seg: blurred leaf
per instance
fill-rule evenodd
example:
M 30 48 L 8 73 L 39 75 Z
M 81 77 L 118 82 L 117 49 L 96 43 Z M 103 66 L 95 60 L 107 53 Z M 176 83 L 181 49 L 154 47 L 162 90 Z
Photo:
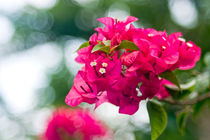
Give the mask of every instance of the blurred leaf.
M 60 67 L 59 71 L 56 71 L 56 73 L 53 73 L 49 75 L 50 77 L 50 81 L 49 86 L 53 88 L 55 96 L 55 100 L 52 103 L 52 105 L 58 106 L 61 105 L 66 105 L 65 102 L 65 98 L 69 91 L 73 85 L 74 74 L 70 73 L 64 61 L 62 61 L 59 67 Z M 41 99 L 40 100 L 41 102 Z
M 183 134 L 185 133 L 186 122 L 189 115 L 189 112 L 187 111 L 183 111 L 179 113 L 176 118 L 178 127 L 180 132 Z
M 206 53 L 204 57 L 204 61 L 207 67 L 210 67 L 210 52 L 209 52 L 207 53 Z
M 176 85 L 179 89 L 181 89 L 180 86 L 180 85 L 176 76 L 172 71 L 166 71 L 164 72 L 159 75 L 160 77 L 165 79 L 171 82 Z
M 119 49 L 126 49 L 135 50 L 139 50 L 139 47 L 134 43 L 130 41 L 124 40 L 119 44 L 118 50 Z
M 115 46 L 110 49 L 110 53 L 111 52 L 117 48 L 118 48 L 118 45 Z
M 169 86 L 165 86 L 166 89 L 173 99 L 178 100 L 181 93 L 179 92 L 181 91 L 175 90 L 174 89 L 167 87 Z
M 195 86 L 194 86 L 189 89 L 184 90 L 180 91 L 179 92 L 177 99 L 180 99 L 178 100 L 183 99 L 192 93 L 193 90 L 191 89 L 194 89 Z
M 193 90 L 195 86 L 194 86 L 189 89 L 181 90 L 182 91 L 178 90 L 175 90 L 171 88 L 170 88 L 167 86 L 165 86 L 165 87 L 169 93 L 173 98 L 173 99 L 178 100 L 179 100 L 183 99 L 189 95 L 190 95 L 191 92 L 192 94 L 192 88 Z
M 166 127 L 167 123 L 167 114 L 164 108 L 161 106 L 153 102 L 148 102 L 147 105 L 148 112 L 149 114 L 151 129 L 151 139 L 154 140 L 155 140 L 162 134 Z
M 90 46 L 89 41 L 88 41 L 84 43 L 76 50 L 76 52 L 81 49 L 89 46 L 89 44 Z
M 97 51 L 102 51 L 106 53 L 109 53 L 110 49 L 110 46 L 105 46 L 102 44 L 98 44 L 96 45 L 95 45 L 91 52 L 92 53 L 96 52 Z
M 165 87 L 168 91 L 169 93 L 173 98 L 174 99 L 178 100 L 183 99 L 189 95 L 194 91 L 195 87 L 195 82 L 196 84 L 195 80 L 192 80 L 192 81 L 186 84 L 182 84 L 180 85 L 181 89 L 180 91 L 179 88 L 175 86 L 171 85 L 166 85 Z
M 102 41 L 105 46 L 111 46 L 111 40 L 105 40 L 107 41 Z
M 209 103 L 210 99 L 206 99 L 204 100 L 199 102 L 193 105 L 193 115 L 194 119 L 195 119 L 204 107 L 206 105 Z

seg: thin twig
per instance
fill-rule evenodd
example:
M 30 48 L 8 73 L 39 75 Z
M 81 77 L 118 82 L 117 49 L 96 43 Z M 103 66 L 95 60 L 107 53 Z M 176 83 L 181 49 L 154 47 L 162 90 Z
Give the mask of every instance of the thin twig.
M 187 101 L 176 101 L 172 99 L 164 99 L 162 100 L 158 99 L 159 101 L 164 102 L 169 104 L 178 105 L 184 106 L 185 105 L 193 105 L 197 103 L 206 99 L 210 98 L 210 93 L 206 93 L 208 94 L 203 95 L 191 100 Z

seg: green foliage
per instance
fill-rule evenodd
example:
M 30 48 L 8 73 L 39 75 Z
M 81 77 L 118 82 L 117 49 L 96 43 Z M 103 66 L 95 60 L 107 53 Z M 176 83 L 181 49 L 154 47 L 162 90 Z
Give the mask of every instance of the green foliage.
M 172 71 L 166 71 L 164 72 L 159 75 L 160 77 L 165 79 L 171 82 L 176 85 L 179 89 L 181 89 L 180 86 L 180 85 L 176 76 Z
M 178 113 L 176 118 L 178 127 L 180 132 L 183 134 L 185 133 L 185 129 L 188 116 L 189 116 L 189 112 L 187 111 L 183 111 L 179 113 Z
M 168 121 L 167 126 L 163 133 L 162 134 L 158 139 L 159 140 L 198 140 L 198 131 L 196 131 L 197 128 L 194 123 L 196 122 L 191 122 L 191 121 L 188 117 L 188 122 L 185 129 L 185 135 L 182 135 L 179 130 L 176 126 L 177 126 L 176 115 L 175 117 L 174 111 L 170 111 L 171 107 L 168 111 Z M 136 129 L 134 132 L 135 136 L 135 140 L 150 140 L 150 132 L 148 130 L 147 124 L 146 126 L 142 126 L 140 129 Z
M 199 102 L 197 102 L 197 103 L 193 105 L 193 115 L 194 119 L 198 117 L 199 114 L 206 105 L 210 105 L 209 102 L 210 104 L 210 99 L 206 99 L 204 100 L 203 100 Z
M 84 43 L 76 50 L 76 52 L 81 49 L 89 46 L 89 44 L 90 46 L 89 41 L 88 41 Z
M 111 46 L 111 40 L 106 40 L 104 41 L 101 42 L 106 46 Z
M 91 52 L 92 53 L 96 52 L 97 51 L 102 51 L 107 54 L 108 54 L 110 50 L 110 46 L 105 46 L 102 44 L 98 44 L 94 46 Z
M 73 82 L 74 76 L 70 73 L 68 69 L 64 63 L 63 61 L 62 64 L 60 66 L 61 69 L 55 73 L 52 74 L 51 77 L 49 84 L 49 86 L 53 88 L 55 96 L 55 100 L 52 103 L 52 105 L 58 106 L 62 105 L 66 105 L 64 101 L 65 101 L 65 98 L 71 88 L 73 84 Z
M 135 50 L 139 50 L 139 47 L 134 43 L 130 41 L 124 40 L 119 44 L 118 50 L 119 49 L 124 49 Z
M 180 85 L 181 89 L 180 91 L 177 87 L 171 86 L 165 86 L 168 91 L 172 97 L 172 98 L 176 100 L 180 100 L 185 98 L 193 92 L 195 88 L 195 82 L 194 80 L 186 84 L 182 84 Z
M 166 127 L 167 123 L 167 114 L 164 108 L 161 106 L 153 102 L 148 102 L 147 105 L 148 112 L 149 114 L 151 129 L 151 140 L 155 140 L 162 134 Z

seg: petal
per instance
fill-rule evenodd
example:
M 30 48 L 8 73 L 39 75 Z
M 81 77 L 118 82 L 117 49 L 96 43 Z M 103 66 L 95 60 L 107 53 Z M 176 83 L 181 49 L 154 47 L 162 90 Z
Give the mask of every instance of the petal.
M 161 79 L 160 81 L 159 79 L 155 74 L 151 73 L 149 75 L 149 79 L 145 78 L 147 77 L 142 77 L 142 85 L 140 86 L 140 90 L 142 94 L 143 98 L 151 98 L 156 94 L 157 94 L 160 88 Z
M 132 102 L 130 99 L 126 99 L 122 100 L 121 98 L 120 103 L 119 113 L 121 113 L 131 115 L 133 115 L 139 108 L 139 101 L 133 100 Z
M 126 20 L 124 22 L 126 25 L 132 22 L 134 22 L 138 20 L 138 18 L 132 16 L 128 16 Z
M 166 48 L 163 52 L 161 56 L 161 60 L 162 58 L 164 60 L 166 64 L 174 64 L 178 61 L 179 57 L 179 53 L 178 50 L 172 47 L 167 47 L 169 48 Z
M 114 24 L 114 19 L 110 17 L 104 17 L 102 18 L 98 18 L 97 20 L 102 23 L 109 27 L 112 27 Z
M 65 101 L 67 105 L 75 107 L 76 106 L 80 104 L 83 100 L 82 96 L 80 95 L 74 86 L 73 86 L 69 92 L 65 99 Z
M 200 48 L 193 43 L 191 42 L 187 42 L 190 43 L 192 46 L 189 47 L 187 43 L 183 46 L 182 45 L 180 51 L 181 55 L 178 63 L 179 66 L 177 67 L 182 70 L 185 70 L 190 69 L 194 67 L 196 62 L 200 59 L 201 52 L 201 48 Z
M 165 86 L 164 81 L 162 81 L 159 92 L 155 95 L 160 99 L 163 99 L 169 97 L 170 95 L 164 86 L 164 84 Z M 166 82 L 169 83 L 171 82 Z M 166 79 L 165 81 L 167 81 Z
M 99 97 L 98 95 L 98 100 L 95 105 L 95 109 L 100 105 L 107 101 L 108 101 L 107 96 L 107 91 L 103 91 Z
M 94 33 L 89 39 L 91 45 L 97 43 L 97 33 Z
M 139 52 L 137 51 L 133 51 L 135 52 L 125 54 L 125 52 L 120 58 L 120 59 L 123 65 L 129 66 L 134 63 L 137 57 Z
M 156 74 L 159 74 L 163 72 L 168 69 L 168 65 L 164 62 L 165 61 L 159 58 L 157 58 L 156 61 L 155 66 L 155 70 Z

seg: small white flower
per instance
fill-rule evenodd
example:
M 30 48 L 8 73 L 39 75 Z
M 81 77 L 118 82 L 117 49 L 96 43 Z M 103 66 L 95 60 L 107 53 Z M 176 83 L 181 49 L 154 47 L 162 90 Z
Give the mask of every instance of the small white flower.
M 95 61 L 91 62 L 90 64 L 92 67 L 97 65 L 97 62 Z
M 192 44 L 188 42 L 189 43 L 186 43 L 188 47 L 193 47 L 193 45 Z
M 177 39 L 183 42 L 187 41 L 183 38 L 179 38 Z
M 148 37 L 152 37 L 154 35 L 152 34 L 148 34 Z
M 106 73 L 106 69 L 105 68 L 101 68 L 100 67 L 99 72 L 102 74 Z
M 109 65 L 107 63 L 103 62 L 102 65 L 103 67 L 107 67 Z
M 161 48 L 165 50 L 167 48 L 165 46 L 161 46 L 163 47 Z

